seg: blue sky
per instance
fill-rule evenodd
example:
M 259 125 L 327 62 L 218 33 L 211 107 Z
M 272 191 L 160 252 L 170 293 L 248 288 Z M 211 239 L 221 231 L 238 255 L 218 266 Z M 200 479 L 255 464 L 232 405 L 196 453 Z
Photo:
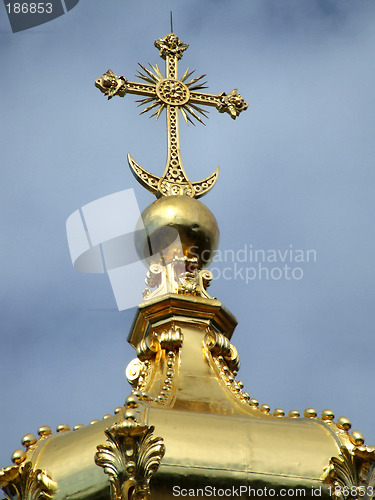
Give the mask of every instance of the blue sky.
M 367 444 L 375 444 L 373 417 L 375 409 L 374 366 L 375 344 L 374 274 L 375 104 L 375 4 L 371 2 L 297 0 L 239 1 L 97 1 L 83 0 L 67 14 L 40 27 L 12 34 L 4 9 L 0 15 L 1 59 L 2 173 L 0 188 L 1 217 L 0 312 L 1 391 L 0 408 L 0 466 L 7 466 L 23 435 L 45 425 L 88 423 L 122 404 L 130 389 L 123 371 L 136 352 L 125 342 L 136 310 L 118 312 L 107 276 L 82 274 L 72 268 L 65 233 L 66 218 L 82 205 L 123 189 L 134 188 L 141 209 L 153 201 L 153 197 L 136 183 L 126 164 L 127 151 L 145 168 L 159 175 L 164 171 L 166 147 L 164 118 L 157 122 L 139 114 L 133 96 L 107 101 L 93 84 L 108 68 L 133 80 L 138 62 L 164 65 L 152 43 L 169 32 L 169 11 L 173 8 L 174 30 L 189 47 L 180 64 L 182 72 L 189 66 L 206 75 L 211 93 L 238 89 L 250 106 L 236 121 L 211 109 L 206 127 L 181 125 L 182 162 L 191 180 L 200 180 L 221 166 L 218 184 L 202 201 L 214 212 L 221 230 L 221 253 L 249 248 L 284 252 L 290 248 L 316 251 L 316 262 L 293 263 L 303 269 L 303 279 L 253 279 L 246 283 L 239 273 L 234 280 L 234 262 L 213 263 L 219 275 L 228 266 L 230 279 L 217 279 L 210 289 L 240 320 L 232 340 L 242 357 L 239 377 L 252 397 L 285 411 L 315 407 L 319 412 L 326 407 L 353 420 L 353 428 L 363 431 Z M 259 263 L 247 262 L 240 265 L 255 268 Z M 281 263 L 267 263 L 268 271 Z

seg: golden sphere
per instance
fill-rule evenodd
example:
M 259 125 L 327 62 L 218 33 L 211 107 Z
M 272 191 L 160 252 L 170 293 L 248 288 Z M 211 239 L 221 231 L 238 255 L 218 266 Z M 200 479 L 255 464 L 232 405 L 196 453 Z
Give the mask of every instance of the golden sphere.
M 273 416 L 278 417 L 284 417 L 285 415 L 285 414 L 284 410 L 280 408 L 275 408 L 273 412 Z
M 352 425 L 350 420 L 348 418 L 344 417 L 339 417 L 336 424 L 338 428 L 345 431 L 349 431 Z
M 321 417 L 323 421 L 329 422 L 333 421 L 334 417 L 334 415 L 333 411 L 329 409 L 326 409 L 321 412 Z
M 38 430 L 38 434 L 40 437 L 45 436 L 51 435 L 52 431 L 50 426 L 40 426 Z
M 140 258 L 147 260 L 148 264 L 155 263 L 170 263 L 176 254 L 179 258 L 185 256 L 191 258 L 197 257 L 199 268 L 207 266 L 211 261 L 217 248 L 219 240 L 219 231 L 217 222 L 213 214 L 204 204 L 193 198 L 183 195 L 165 196 L 158 199 L 146 208 L 141 215 L 145 229 L 145 231 L 136 231 L 135 236 L 135 244 Z
M 263 405 L 260 408 L 260 409 L 262 412 L 267 414 L 270 413 L 270 409 L 269 405 L 265 404 L 261 404 Z
M 257 408 L 259 407 L 259 403 L 255 398 L 251 398 L 253 399 L 250 399 L 249 404 L 250 402 L 250 406 Z
M 75 431 L 84 427 L 86 427 L 82 424 L 77 424 L 73 427 L 73 431 Z
M 127 409 L 124 414 L 125 419 L 132 420 L 137 420 L 137 415 L 138 417 L 136 410 L 132 409 Z
M 14 464 L 18 465 L 22 463 L 26 458 L 26 454 L 25 450 L 21 449 L 16 449 L 12 455 L 11 459 Z
M 128 463 L 127 461 L 126 467 L 126 471 L 128 474 L 132 474 L 134 471 L 136 467 L 136 465 L 134 461 L 129 461 Z
M 129 408 L 134 408 L 138 407 L 138 401 L 139 403 L 138 397 L 137 397 L 133 394 L 132 394 L 128 396 L 125 402 L 126 406 Z
M 313 408 L 307 408 L 304 412 L 304 417 L 307 418 L 315 418 L 317 417 L 317 413 L 315 409 Z
M 22 438 L 22 445 L 26 448 L 28 448 L 37 442 L 37 439 L 35 435 L 31 433 L 27 434 Z
M 300 415 L 299 411 L 295 410 L 291 410 L 290 412 L 289 410 L 288 416 L 291 418 L 299 418 L 300 416 Z
M 353 431 L 350 435 L 349 440 L 350 438 L 351 443 L 356 446 L 361 446 L 363 445 L 365 440 L 363 434 L 359 431 Z
M 64 432 L 69 431 L 71 430 L 69 425 L 67 424 L 60 424 L 56 427 L 56 431 L 59 432 Z

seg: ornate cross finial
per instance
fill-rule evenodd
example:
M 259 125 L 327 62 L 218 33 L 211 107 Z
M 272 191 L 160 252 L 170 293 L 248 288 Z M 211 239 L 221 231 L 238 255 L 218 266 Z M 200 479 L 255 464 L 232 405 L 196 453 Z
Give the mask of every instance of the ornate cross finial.
M 182 58 L 183 52 L 188 48 L 188 44 L 184 44 L 173 32 L 168 35 L 155 41 L 155 45 L 159 52 L 160 57 L 166 61 L 166 76 L 164 77 L 157 64 L 149 69 L 140 64 L 142 71 L 138 71 L 138 75 L 144 82 L 131 82 L 122 76 L 117 76 L 110 70 L 96 80 L 95 85 L 110 99 L 116 95 L 124 97 L 126 93 L 139 95 L 144 97 L 139 101 L 139 106 L 148 105 L 141 113 L 142 114 L 156 108 L 151 116 L 158 118 L 165 108 L 167 112 L 168 142 L 168 152 L 166 168 L 161 178 L 151 174 L 134 161 L 128 153 L 128 161 L 134 175 L 143 186 L 158 197 L 183 194 L 197 199 L 207 193 L 214 185 L 218 176 L 218 168 L 207 178 L 198 182 L 190 182 L 183 168 L 180 152 L 179 137 L 179 110 L 188 125 L 194 119 L 204 124 L 201 116 L 207 117 L 206 112 L 200 106 L 214 106 L 222 113 L 226 112 L 234 119 L 243 111 L 247 109 L 248 105 L 235 89 L 228 94 L 223 92 L 217 95 L 201 92 L 206 82 L 201 81 L 205 74 L 187 81 L 194 72 L 189 72 L 189 67 L 180 79 L 178 79 L 178 60 Z

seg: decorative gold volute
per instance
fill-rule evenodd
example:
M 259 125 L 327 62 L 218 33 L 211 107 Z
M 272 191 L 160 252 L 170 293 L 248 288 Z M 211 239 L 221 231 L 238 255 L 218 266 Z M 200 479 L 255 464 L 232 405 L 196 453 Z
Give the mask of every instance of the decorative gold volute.
M 166 61 L 166 77 L 157 66 L 150 65 L 151 70 L 140 64 L 141 71 L 136 75 L 146 83 L 131 82 L 122 76 L 116 76 L 110 69 L 95 82 L 96 87 L 110 99 L 116 95 L 123 97 L 128 93 L 143 96 L 138 105 L 148 105 L 140 114 L 154 110 L 152 115 L 158 119 L 165 108 L 167 113 L 168 147 L 167 163 L 161 179 L 144 169 L 128 154 L 128 160 L 131 170 L 141 185 L 157 196 L 184 195 L 195 198 L 199 198 L 208 192 L 216 182 L 218 175 L 218 168 L 207 178 L 198 182 L 191 182 L 188 178 L 183 167 L 180 153 L 179 130 L 179 111 L 188 125 L 196 120 L 204 124 L 202 117 L 208 117 L 202 106 L 216 107 L 220 113 L 227 113 L 234 119 L 243 111 L 247 109 L 248 105 L 235 89 L 228 94 L 224 92 L 217 95 L 202 92 L 206 82 L 200 82 L 205 75 L 188 80 L 194 71 L 190 72 L 188 68 L 179 80 L 178 75 L 178 62 L 182 57 L 184 51 L 188 48 L 188 44 L 184 44 L 173 32 L 155 41 L 155 45 L 159 52 L 160 57 Z
M 237 373 L 240 367 L 240 359 L 236 348 L 229 341 L 223 334 L 208 329 L 208 331 L 205 337 L 205 343 L 212 355 L 216 357 L 219 364 L 225 362 L 225 363 L 230 371 Z
M 179 363 L 179 354 L 183 344 L 183 335 L 180 327 L 173 326 L 167 329 L 162 329 L 158 332 L 152 331 L 139 342 L 136 349 L 138 357 L 132 360 L 127 367 L 126 371 L 126 375 L 129 382 L 133 387 L 133 394 L 146 395 L 146 400 L 165 404 L 170 400 L 176 371 Z

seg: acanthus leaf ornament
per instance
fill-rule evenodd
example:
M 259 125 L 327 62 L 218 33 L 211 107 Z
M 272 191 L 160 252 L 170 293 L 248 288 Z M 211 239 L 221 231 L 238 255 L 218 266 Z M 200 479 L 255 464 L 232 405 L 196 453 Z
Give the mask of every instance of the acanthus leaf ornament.
M 0 470 L 0 484 L 6 496 L 10 500 L 38 500 L 42 499 L 51 500 L 58 489 L 58 485 L 48 474 L 45 470 L 38 469 L 34 469 L 30 460 L 18 466 L 13 466 Z
M 184 44 L 173 32 L 155 41 L 155 45 L 158 49 L 160 57 L 166 61 L 166 75 L 164 76 L 157 65 L 151 66 L 151 70 L 140 64 L 141 71 L 137 75 L 143 82 L 131 82 L 122 76 L 118 77 L 110 69 L 94 83 L 109 99 L 116 95 L 123 97 L 126 93 L 140 95 L 139 106 L 146 106 L 140 114 L 153 111 L 151 116 L 158 118 L 165 109 L 167 114 L 167 127 L 168 147 L 166 167 L 161 177 L 155 176 L 142 167 L 128 154 L 128 163 L 133 174 L 142 186 L 158 197 L 164 196 L 183 195 L 195 198 L 199 198 L 208 192 L 214 185 L 218 177 L 218 169 L 202 181 L 192 182 L 188 179 L 181 161 L 179 131 L 179 111 L 186 122 L 194 124 L 194 120 L 204 123 L 202 117 L 207 117 L 206 111 L 200 106 L 209 106 L 216 107 L 220 113 L 226 112 L 234 119 L 243 111 L 247 109 L 248 103 L 238 94 L 236 88 L 228 94 L 224 92 L 217 95 L 202 92 L 206 82 L 202 82 L 204 75 L 188 80 L 194 72 L 187 69 L 181 78 L 178 78 L 178 60 L 182 58 L 183 52 L 188 48 L 188 44 Z
M 19 467 L 18 465 L 15 465 L 7 467 L 1 469 L 0 472 L 0 486 L 5 492 L 5 488 L 9 487 L 13 482 L 19 475 Z M 9 493 L 7 496 L 9 497 Z
M 158 469 L 165 452 L 165 448 L 162 438 L 153 436 L 154 428 L 136 420 L 137 411 L 127 409 L 124 414 L 125 418 L 105 431 L 107 438 L 107 444 L 98 445 L 95 457 L 95 463 L 102 468 L 109 477 L 111 488 L 111 500 L 150 500 L 151 496 L 149 483 L 152 476 Z
M 373 500 L 375 492 L 375 449 L 363 446 L 350 449 L 345 446 L 341 446 L 339 457 L 332 457 L 329 464 L 325 469 L 321 479 L 323 483 L 331 485 L 331 494 L 333 499 L 346 500 Z

